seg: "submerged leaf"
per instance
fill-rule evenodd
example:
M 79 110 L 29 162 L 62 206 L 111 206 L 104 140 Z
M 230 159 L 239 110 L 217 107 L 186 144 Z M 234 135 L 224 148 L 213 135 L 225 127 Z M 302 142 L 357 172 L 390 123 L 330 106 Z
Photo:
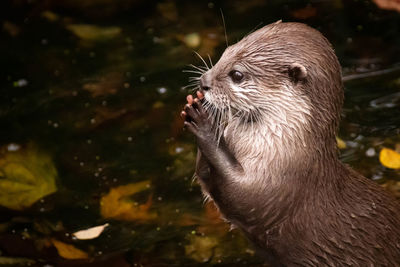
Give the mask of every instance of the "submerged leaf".
M 22 258 L 4 257 L 0 256 L 0 266 L 31 266 L 36 263 L 34 262 L 36 261 L 26 258 Z
M 194 235 L 189 237 L 190 244 L 186 245 L 185 248 L 185 254 L 198 262 L 208 262 L 214 255 L 214 251 L 215 249 L 218 244 L 218 241 L 215 237 L 199 236 Z
M 84 230 L 78 231 L 74 233 L 73 232 L 73 236 L 77 238 L 77 239 L 84 240 L 97 238 L 104 230 L 109 224 L 107 222 L 106 224 L 94 227 Z
M 69 30 L 73 33 L 78 37 L 84 40 L 96 41 L 97 40 L 105 40 L 113 38 L 117 36 L 121 33 L 121 28 L 117 27 L 100 27 L 95 25 L 85 24 L 72 24 L 67 26 L 68 31 Z
M 383 148 L 380 152 L 379 159 L 383 166 L 393 169 L 400 169 L 400 153 L 397 152 L 391 149 L 385 148 Z
M 152 204 L 150 195 L 148 202 L 144 204 L 139 205 L 130 199 L 133 194 L 149 189 L 149 181 L 144 181 L 136 183 L 120 186 L 111 189 L 107 195 L 103 196 L 100 203 L 101 207 L 101 215 L 105 218 L 111 218 L 121 220 L 133 221 L 154 219 L 157 215 L 154 213 L 150 213 L 148 210 Z
M 0 205 L 10 209 L 21 210 L 30 206 L 40 199 L 49 194 L 53 193 L 57 190 L 56 183 L 57 172 L 50 156 L 38 150 L 32 146 L 28 146 L 27 148 L 14 151 L 7 151 L 0 154 L 0 193 Z
M 55 239 L 51 239 L 52 244 L 55 246 L 60 256 L 66 259 L 86 259 L 89 257 L 87 253 L 73 246 L 74 245 L 64 243 Z

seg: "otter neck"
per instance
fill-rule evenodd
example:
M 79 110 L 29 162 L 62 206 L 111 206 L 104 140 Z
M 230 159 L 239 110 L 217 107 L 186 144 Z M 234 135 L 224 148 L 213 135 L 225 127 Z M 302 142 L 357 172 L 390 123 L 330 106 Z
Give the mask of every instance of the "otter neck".
M 308 172 L 315 167 L 316 162 L 322 167 L 334 164 L 338 161 L 337 156 L 337 151 L 336 140 L 333 134 L 323 137 L 318 132 L 308 131 L 301 129 L 291 128 L 278 125 L 270 125 L 266 123 L 259 122 L 255 123 L 245 123 L 233 120 L 225 129 L 224 136 L 227 144 L 244 169 L 247 169 L 254 174 L 254 181 L 239 181 L 246 183 L 268 182 L 272 185 L 278 185 L 287 183 L 288 177 L 298 176 L 292 179 L 303 179 L 302 176 L 306 177 Z

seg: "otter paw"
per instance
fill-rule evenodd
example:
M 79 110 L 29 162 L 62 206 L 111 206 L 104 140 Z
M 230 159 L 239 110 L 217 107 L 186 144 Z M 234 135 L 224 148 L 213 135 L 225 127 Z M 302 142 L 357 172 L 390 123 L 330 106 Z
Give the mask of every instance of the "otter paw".
M 201 102 L 198 98 L 193 99 L 192 95 L 187 97 L 188 102 L 185 106 L 181 114 L 184 119 L 185 119 L 184 126 L 198 138 L 205 140 L 210 140 L 213 136 L 212 129 L 212 125 L 209 119 L 208 115 L 203 106 Z

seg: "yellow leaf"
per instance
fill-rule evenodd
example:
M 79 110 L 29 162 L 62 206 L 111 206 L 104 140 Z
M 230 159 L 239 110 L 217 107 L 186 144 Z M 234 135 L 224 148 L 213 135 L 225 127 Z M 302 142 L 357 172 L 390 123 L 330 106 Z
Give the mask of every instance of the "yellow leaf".
M 111 218 L 121 220 L 131 221 L 146 220 L 154 219 L 157 215 L 155 213 L 151 213 L 148 211 L 152 203 L 151 201 L 152 199 L 150 195 L 148 202 L 140 205 L 134 202 L 131 198 L 133 194 L 149 189 L 150 185 L 149 181 L 143 181 L 137 183 L 120 186 L 111 189 L 109 193 L 101 198 L 101 215 L 105 218 Z
M 55 246 L 60 256 L 66 259 L 86 259 L 88 258 L 88 254 L 85 252 L 77 248 L 72 245 L 64 243 L 55 239 L 51 239 L 52 244 Z
M 341 139 L 338 137 L 336 137 L 337 145 L 339 149 L 345 149 L 347 147 L 345 142 Z
M 30 206 L 40 199 L 47 195 L 57 191 L 56 183 L 57 171 L 49 155 L 42 152 L 37 149 L 32 145 L 28 145 L 25 149 L 10 150 L 5 152 L 0 153 L 0 205 L 15 210 L 21 210 Z
M 379 159 L 382 165 L 388 168 L 395 169 L 400 169 L 400 154 L 392 149 L 384 148 L 380 151 Z
M 81 240 L 93 239 L 98 237 L 104 230 L 109 224 L 107 222 L 106 224 L 94 227 L 84 230 L 78 231 L 74 233 L 73 234 L 74 237 Z

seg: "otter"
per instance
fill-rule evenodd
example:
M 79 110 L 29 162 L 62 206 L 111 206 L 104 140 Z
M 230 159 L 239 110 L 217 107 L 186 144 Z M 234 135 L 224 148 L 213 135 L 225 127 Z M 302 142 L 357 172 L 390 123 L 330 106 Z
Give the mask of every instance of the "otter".
M 227 47 L 220 59 L 215 65 L 201 73 L 197 97 L 188 96 L 186 104 L 181 114 L 184 118 L 184 127 L 194 135 L 197 141 L 198 153 L 195 172 L 204 193 L 214 201 L 223 217 L 235 226 L 239 227 L 272 266 L 400 266 L 400 206 L 396 199 L 375 183 L 352 170 L 338 159 L 336 137 L 344 95 L 340 64 L 329 41 L 319 31 L 300 23 L 284 23 L 279 21 L 264 27 L 250 34 L 234 45 Z

